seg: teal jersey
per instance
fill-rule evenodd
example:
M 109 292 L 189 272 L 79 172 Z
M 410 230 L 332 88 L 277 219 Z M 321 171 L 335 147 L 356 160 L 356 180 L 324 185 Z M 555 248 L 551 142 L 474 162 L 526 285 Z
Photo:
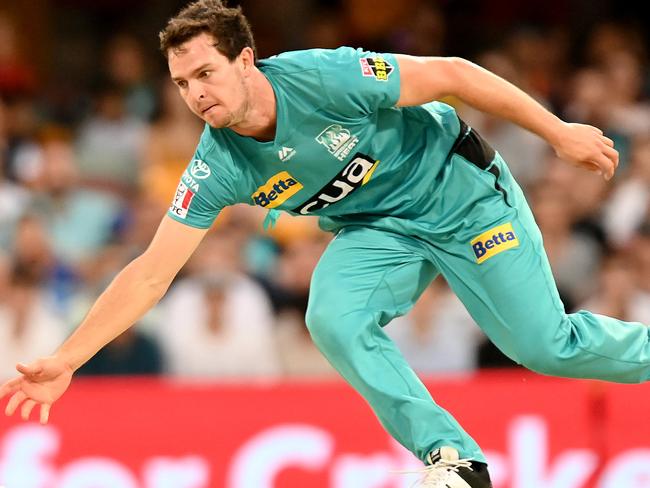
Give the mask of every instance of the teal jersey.
M 320 215 L 322 228 L 333 230 L 348 224 L 390 218 L 412 219 L 427 212 L 437 180 L 459 131 L 458 119 L 452 107 L 436 101 L 422 106 L 395 108 L 400 92 L 399 67 L 393 55 L 375 53 L 345 47 L 334 50 L 317 49 L 285 53 L 259 62 L 258 67 L 272 84 L 277 104 L 277 118 L 275 139 L 266 143 L 242 136 L 227 128 L 217 129 L 206 126 L 194 156 L 181 178 L 168 215 L 178 221 L 197 228 L 208 228 L 223 207 L 238 203 L 257 205 L 270 210 L 282 210 L 294 215 Z

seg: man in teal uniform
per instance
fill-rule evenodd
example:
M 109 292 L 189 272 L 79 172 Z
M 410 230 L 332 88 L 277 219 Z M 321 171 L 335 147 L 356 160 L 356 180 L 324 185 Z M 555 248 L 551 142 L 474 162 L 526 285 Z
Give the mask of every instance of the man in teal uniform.
M 45 423 L 52 403 L 66 390 L 73 372 L 105 344 L 138 320 L 160 298 L 224 206 L 242 202 L 269 209 L 271 221 L 280 210 L 297 215 L 319 215 L 322 227 L 337 233 L 314 272 L 307 321 L 314 342 L 345 379 L 365 397 L 389 433 L 427 464 L 424 486 L 461 488 L 490 486 L 485 459 L 478 445 L 445 410 L 439 407 L 382 329 L 392 318 L 406 313 L 436 275 L 442 274 L 487 335 L 509 358 L 544 374 L 635 383 L 650 379 L 650 345 L 647 327 L 585 312 L 566 314 L 557 293 L 538 230 L 522 194 L 501 157 L 446 104 L 431 101 L 451 94 L 480 110 L 509 119 L 546 139 L 561 158 L 611 179 L 619 159 L 611 141 L 594 127 L 562 122 L 517 88 L 472 63 L 456 58 L 420 58 L 343 48 L 288 53 L 257 62 L 249 26 L 239 10 L 226 8 L 217 0 L 198 0 L 170 21 L 161 34 L 161 46 L 168 60 L 171 75 L 188 107 L 207 123 L 195 154 L 181 178 L 171 205 L 147 251 L 127 266 L 107 289 L 72 336 L 51 356 L 17 368 L 21 375 L 2 386 L 0 396 L 11 394 L 6 413 L 12 414 L 20 404 L 24 419 L 37 404 Z

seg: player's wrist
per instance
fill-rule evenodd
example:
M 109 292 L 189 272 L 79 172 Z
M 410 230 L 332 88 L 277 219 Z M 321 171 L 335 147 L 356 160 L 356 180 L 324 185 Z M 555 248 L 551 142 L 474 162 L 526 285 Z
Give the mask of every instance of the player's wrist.
M 71 373 L 73 373 L 82 366 L 84 362 L 74 357 L 74 355 L 70 354 L 62 348 L 56 352 L 53 356 L 57 362 L 61 363 L 65 367 L 70 370 Z
M 567 134 L 568 124 L 552 114 L 552 117 L 549 121 L 545 123 L 545 130 L 541 135 L 552 147 L 557 148 L 561 147 L 564 140 Z

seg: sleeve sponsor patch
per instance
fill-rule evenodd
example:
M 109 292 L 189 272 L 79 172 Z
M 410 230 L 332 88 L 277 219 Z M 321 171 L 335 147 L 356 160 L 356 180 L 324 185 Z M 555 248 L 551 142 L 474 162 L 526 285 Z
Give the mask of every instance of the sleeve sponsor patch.
M 211 170 L 207 163 L 199 159 L 193 159 L 190 169 L 190 172 L 193 177 L 199 180 L 205 179 L 211 175 Z
M 173 201 L 170 207 L 170 212 L 181 219 L 185 219 L 186 217 L 195 193 L 189 189 L 187 185 L 181 181 L 178 185 L 175 193 Z
M 360 60 L 362 75 L 365 77 L 373 77 L 379 81 L 387 81 L 394 68 L 390 63 L 379 56 L 362 58 Z

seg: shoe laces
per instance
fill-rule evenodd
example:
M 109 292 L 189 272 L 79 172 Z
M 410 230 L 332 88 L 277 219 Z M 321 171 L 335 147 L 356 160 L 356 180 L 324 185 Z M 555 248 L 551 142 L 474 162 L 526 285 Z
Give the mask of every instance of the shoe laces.
M 471 460 L 467 459 L 449 460 L 440 459 L 435 464 L 428 466 L 421 470 L 413 471 L 399 471 L 400 474 L 419 474 L 423 477 L 412 488 L 418 487 L 425 488 L 448 488 L 446 482 L 450 480 L 453 473 L 458 473 L 460 468 L 466 468 L 473 470 L 471 464 Z

